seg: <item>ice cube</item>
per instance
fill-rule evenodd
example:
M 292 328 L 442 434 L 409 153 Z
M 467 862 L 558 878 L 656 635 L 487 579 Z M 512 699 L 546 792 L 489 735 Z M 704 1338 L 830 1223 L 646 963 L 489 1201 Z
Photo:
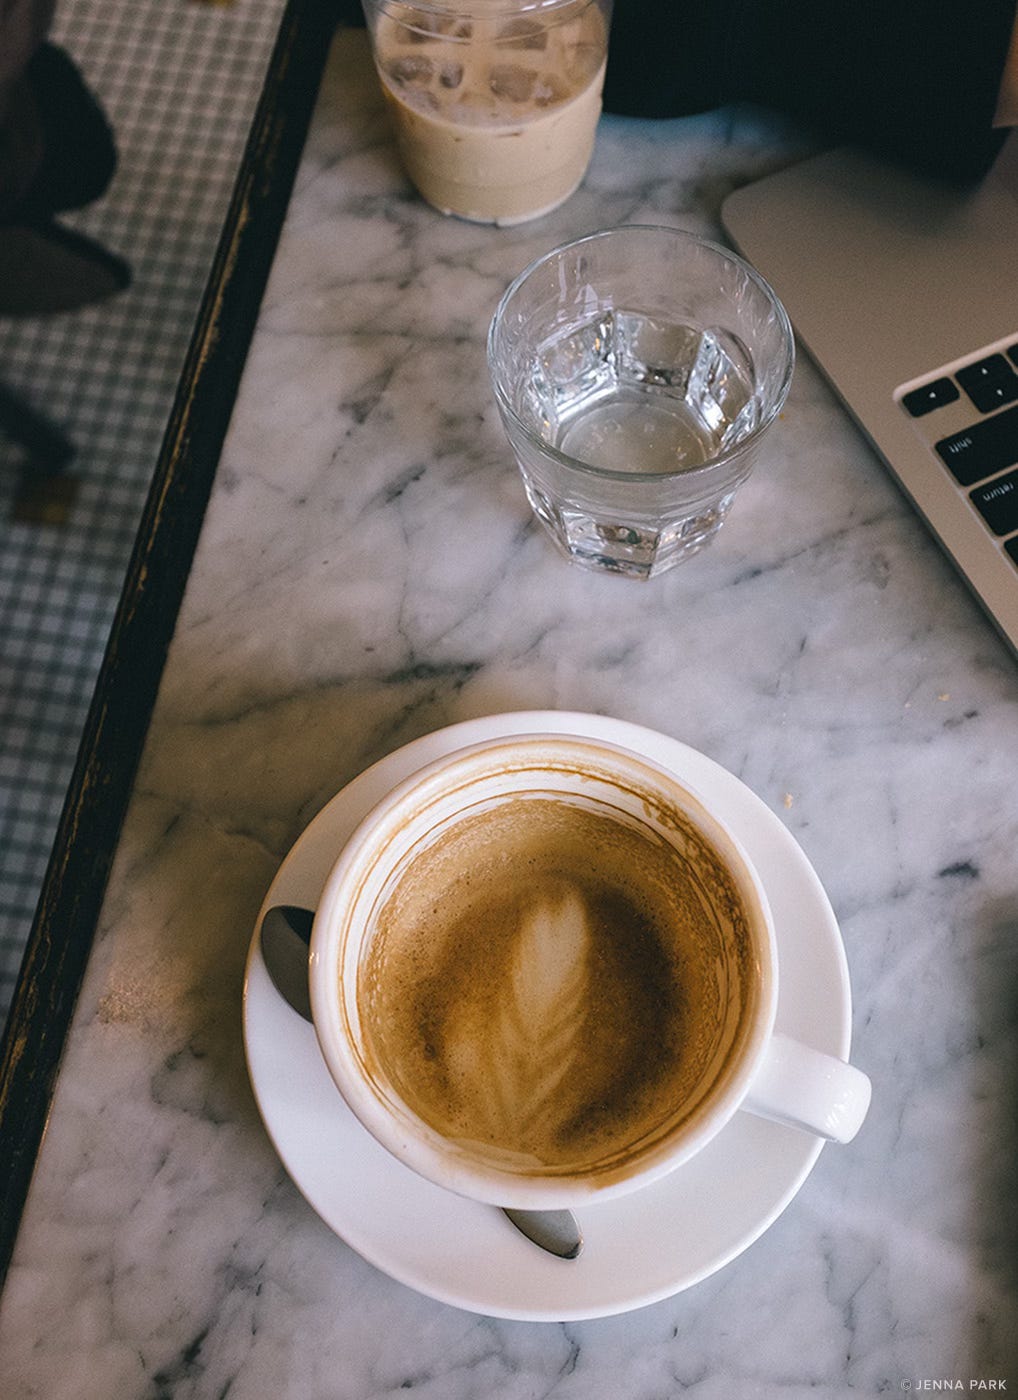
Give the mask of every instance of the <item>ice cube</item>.
M 529 100 L 534 89 L 536 77 L 535 72 L 515 64 L 500 64 L 492 67 L 489 72 L 489 84 L 492 95 L 512 102 L 521 103 Z
M 440 65 L 439 74 L 439 81 L 442 87 L 448 89 L 457 89 L 463 80 L 464 69 L 462 64 L 450 61 L 445 61 Z
M 545 73 L 536 80 L 533 91 L 533 99 L 536 106 L 544 108 L 565 100 L 569 97 L 571 91 L 567 83 L 554 75 Z
M 421 44 L 433 42 L 436 37 L 441 37 L 435 17 L 422 14 L 407 23 L 406 36 L 412 44 Z
M 434 64 L 432 59 L 423 55 L 406 55 L 396 59 L 388 65 L 388 73 L 394 81 L 402 85 L 428 85 L 434 76 Z
M 547 46 L 547 31 L 535 20 L 522 17 L 511 19 L 499 28 L 497 40 L 503 47 L 533 50 L 544 50 Z
M 470 39 L 473 32 L 472 22 L 468 18 L 452 16 L 429 15 L 422 12 L 415 15 L 412 21 L 407 21 L 410 42 L 418 44 L 429 43 L 437 39 L 450 38 L 456 40 Z
M 601 43 L 579 42 L 566 53 L 566 68 L 571 79 L 575 82 L 585 81 L 598 71 L 604 59 L 604 47 Z

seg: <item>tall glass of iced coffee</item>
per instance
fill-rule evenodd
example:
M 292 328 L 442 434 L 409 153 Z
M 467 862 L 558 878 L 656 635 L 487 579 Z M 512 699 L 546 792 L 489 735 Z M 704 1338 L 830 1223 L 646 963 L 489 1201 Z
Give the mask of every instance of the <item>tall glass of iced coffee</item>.
M 591 157 L 601 101 L 612 0 L 363 0 L 375 60 L 404 168 L 423 197 L 442 212 L 481 222 L 511 224 L 537 217 L 562 203 L 581 183 Z

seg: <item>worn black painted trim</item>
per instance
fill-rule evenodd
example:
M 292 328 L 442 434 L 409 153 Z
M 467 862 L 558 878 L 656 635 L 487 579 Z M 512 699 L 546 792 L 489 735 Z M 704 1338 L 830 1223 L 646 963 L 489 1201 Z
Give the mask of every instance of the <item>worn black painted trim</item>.
M 92 702 L 6 1028 L 0 1059 L 0 1283 L 6 1276 L 45 1125 L 69 1025 L 92 945 L 111 865 L 239 383 L 317 95 L 337 12 L 334 0 L 288 0 L 178 388 Z

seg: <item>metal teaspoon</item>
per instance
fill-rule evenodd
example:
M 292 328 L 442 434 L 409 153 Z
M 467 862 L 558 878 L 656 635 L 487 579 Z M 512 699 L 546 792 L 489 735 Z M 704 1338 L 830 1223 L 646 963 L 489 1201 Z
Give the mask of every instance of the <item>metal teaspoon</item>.
M 307 956 L 314 916 L 314 912 L 297 906 L 282 905 L 271 907 L 264 916 L 260 932 L 261 949 L 266 967 L 277 990 L 292 1008 L 308 1021 L 312 1020 L 307 977 Z M 522 1234 L 547 1252 L 567 1260 L 576 1259 L 583 1248 L 582 1232 L 572 1212 L 565 1210 L 523 1210 L 503 1208 L 503 1212 Z

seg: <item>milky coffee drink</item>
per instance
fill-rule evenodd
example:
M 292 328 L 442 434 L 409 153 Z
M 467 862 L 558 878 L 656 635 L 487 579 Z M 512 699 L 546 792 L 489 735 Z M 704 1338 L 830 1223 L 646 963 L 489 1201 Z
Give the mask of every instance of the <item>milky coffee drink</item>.
M 482 222 L 511 223 L 534 217 L 560 204 L 580 184 L 590 159 L 600 110 L 607 42 L 607 5 L 604 0 L 563 0 L 559 5 L 530 9 L 501 0 L 431 6 L 376 0 L 367 9 L 372 22 L 375 57 L 403 165 L 424 198 L 439 210 Z
M 410 853 L 384 894 L 357 988 L 369 1065 L 422 1120 L 487 1164 L 521 1175 L 620 1178 L 679 1123 L 690 1122 L 731 1069 L 748 1032 L 756 997 L 750 932 L 736 887 L 720 856 L 682 815 L 673 815 L 687 857 L 649 828 L 600 804 L 535 793 L 512 795 L 495 806 L 463 815 L 426 849 Z

